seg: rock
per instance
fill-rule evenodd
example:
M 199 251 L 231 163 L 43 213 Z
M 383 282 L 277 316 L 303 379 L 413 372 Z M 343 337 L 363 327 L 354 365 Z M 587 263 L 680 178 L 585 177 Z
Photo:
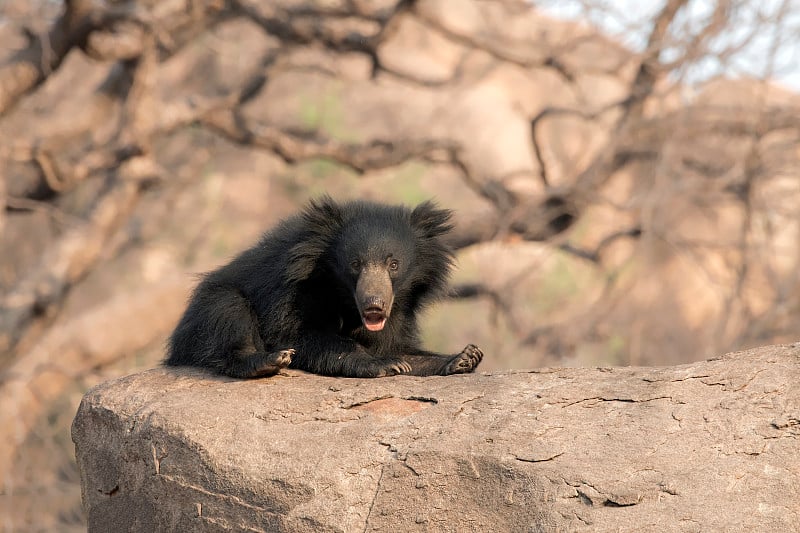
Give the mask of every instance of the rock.
M 800 521 L 800 343 L 755 349 L 689 365 L 652 368 L 576 368 L 424 378 L 400 377 L 365 380 L 323 377 L 292 371 L 269 379 L 242 381 L 213 377 L 194 370 L 155 369 L 103 384 L 85 395 L 74 422 L 73 433 L 90 531 L 695 531 L 791 531 Z

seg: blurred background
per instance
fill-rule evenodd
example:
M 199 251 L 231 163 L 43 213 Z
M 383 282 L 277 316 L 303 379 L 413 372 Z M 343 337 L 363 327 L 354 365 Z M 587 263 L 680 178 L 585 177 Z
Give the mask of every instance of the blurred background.
M 0 531 L 80 531 L 85 529 L 69 427 L 82 393 L 101 381 L 157 365 L 197 275 L 227 261 L 278 220 L 319 194 L 413 204 L 431 197 L 456 212 L 457 229 L 450 238 L 459 258 L 450 298 L 423 316 L 424 339 L 429 348 L 453 353 L 472 341 L 487 353 L 480 370 L 491 371 L 554 365 L 658 365 L 684 363 L 751 346 L 796 340 L 800 323 L 800 0 L 533 1 L 467 0 L 0 0 L 0 245 Z

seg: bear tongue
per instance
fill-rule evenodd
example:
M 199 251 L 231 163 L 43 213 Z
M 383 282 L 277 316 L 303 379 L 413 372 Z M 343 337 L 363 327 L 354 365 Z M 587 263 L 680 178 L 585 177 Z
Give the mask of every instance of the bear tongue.
M 370 331 L 379 331 L 383 329 L 386 323 L 386 319 L 382 313 L 376 313 L 366 313 L 362 316 L 362 320 L 366 328 Z

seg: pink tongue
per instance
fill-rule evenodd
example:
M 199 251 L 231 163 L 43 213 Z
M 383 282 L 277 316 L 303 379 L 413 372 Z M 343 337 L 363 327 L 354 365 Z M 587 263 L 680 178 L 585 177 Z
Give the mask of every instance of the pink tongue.
M 377 320 L 365 317 L 363 321 L 366 328 L 370 331 L 379 331 L 383 329 L 387 319 L 383 318 Z

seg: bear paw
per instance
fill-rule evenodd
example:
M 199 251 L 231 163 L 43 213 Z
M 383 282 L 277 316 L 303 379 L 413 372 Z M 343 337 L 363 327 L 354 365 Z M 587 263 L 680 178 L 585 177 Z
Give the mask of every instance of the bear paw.
M 283 368 L 288 367 L 292 360 L 292 357 L 295 353 L 295 349 L 285 349 L 287 350 L 282 350 L 274 354 L 274 364 L 279 368 Z
M 255 377 L 270 376 L 276 374 L 282 369 L 288 367 L 291 363 L 295 351 L 293 348 L 279 351 L 270 353 L 266 355 L 263 361 L 255 371 L 252 376 Z
M 455 355 L 448 364 L 446 368 L 446 373 L 448 374 L 473 372 L 483 358 L 483 353 L 477 346 L 470 344 L 465 347 L 460 354 Z

